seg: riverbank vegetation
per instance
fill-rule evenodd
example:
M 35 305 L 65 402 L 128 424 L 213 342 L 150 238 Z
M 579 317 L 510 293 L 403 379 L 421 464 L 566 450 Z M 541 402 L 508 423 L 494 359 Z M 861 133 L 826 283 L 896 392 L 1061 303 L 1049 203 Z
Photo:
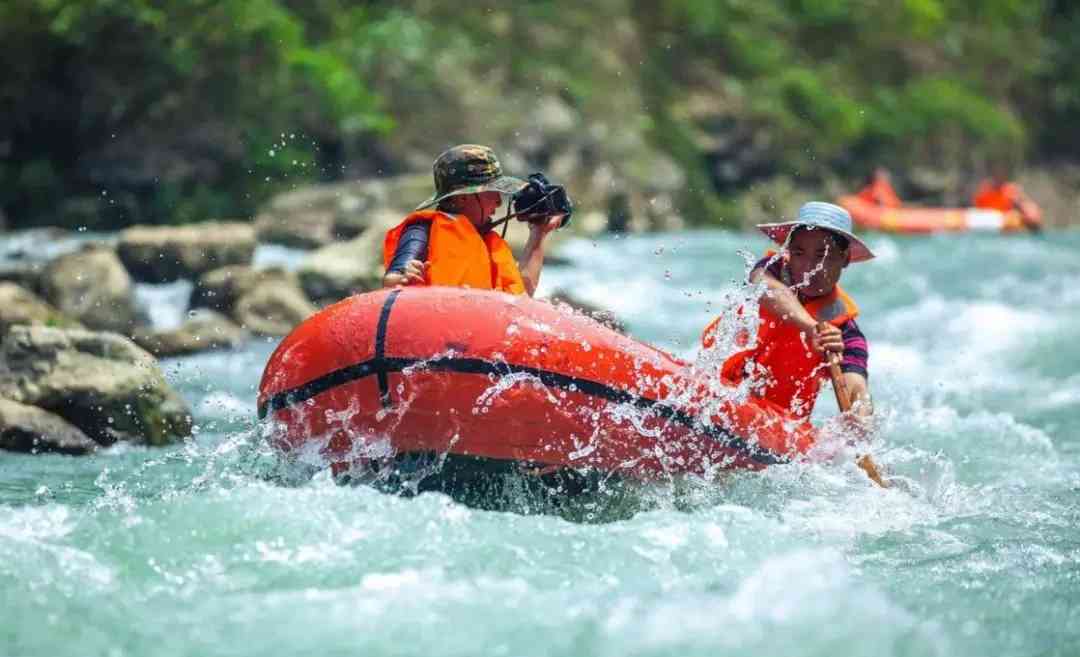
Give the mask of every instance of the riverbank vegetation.
M 585 203 L 610 213 L 657 208 L 689 224 L 737 222 L 754 190 L 823 189 L 851 184 L 877 163 L 893 168 L 905 193 L 934 202 L 961 202 L 975 177 L 998 161 L 1014 168 L 1069 168 L 1080 144 L 1080 7 L 1060 0 L 753 0 L 600 0 L 586 4 L 552 1 L 451 3 L 426 0 L 357 3 L 333 0 L 10 0 L 0 5 L 0 115 L 0 205 L 10 227 L 42 224 L 112 228 L 135 223 L 181 223 L 213 217 L 249 217 L 266 197 L 296 184 L 425 170 L 438 150 L 462 140 L 490 143 L 500 149 L 508 169 L 545 168 L 564 178 Z

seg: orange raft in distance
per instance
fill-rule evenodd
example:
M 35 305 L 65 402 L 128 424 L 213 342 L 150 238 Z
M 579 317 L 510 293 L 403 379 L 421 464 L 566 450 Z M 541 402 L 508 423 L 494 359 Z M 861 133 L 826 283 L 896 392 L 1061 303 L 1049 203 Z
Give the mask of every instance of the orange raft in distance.
M 897 208 L 883 207 L 856 196 L 852 195 L 838 198 L 837 203 L 849 211 L 855 224 L 864 229 L 898 233 L 923 233 L 981 231 L 994 232 L 1014 232 L 1024 230 L 1024 224 L 1019 213 L 1014 211 L 1004 213 L 997 210 L 976 208 L 937 208 L 903 207 Z
M 507 463 L 532 472 L 551 472 L 562 468 L 587 469 L 645 481 L 676 473 L 710 474 L 721 468 L 759 468 L 786 461 L 815 443 L 816 429 L 763 401 L 723 401 L 727 387 L 712 391 L 690 378 L 687 364 L 588 318 L 530 298 L 495 292 L 443 287 L 425 287 L 377 291 L 350 297 L 308 318 L 281 342 L 268 361 L 259 387 L 259 417 L 270 418 L 270 443 L 287 458 L 332 465 L 336 476 L 356 471 L 378 455 L 440 454 Z

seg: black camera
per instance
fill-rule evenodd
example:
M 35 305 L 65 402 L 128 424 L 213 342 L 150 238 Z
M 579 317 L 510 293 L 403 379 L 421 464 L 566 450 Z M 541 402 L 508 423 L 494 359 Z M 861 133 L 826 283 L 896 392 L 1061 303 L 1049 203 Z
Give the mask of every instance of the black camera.
M 573 205 L 563 186 L 550 183 L 542 173 L 534 173 L 528 177 L 528 184 L 512 196 L 513 215 L 520 220 L 532 223 L 540 223 L 555 215 L 564 214 L 559 229 L 567 226 L 570 222 L 573 211 Z

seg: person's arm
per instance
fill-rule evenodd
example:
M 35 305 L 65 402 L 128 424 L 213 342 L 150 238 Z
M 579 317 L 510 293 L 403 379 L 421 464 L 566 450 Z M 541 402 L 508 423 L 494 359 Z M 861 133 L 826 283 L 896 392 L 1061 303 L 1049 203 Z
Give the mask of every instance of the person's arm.
M 864 375 L 854 372 L 844 372 L 843 377 L 852 400 L 852 412 L 861 420 L 868 420 L 872 417 L 874 412 L 873 405 L 870 394 L 868 382 Z
M 844 350 L 840 367 L 852 404 L 852 412 L 864 426 L 868 426 L 874 411 L 868 381 L 869 344 L 855 320 L 849 320 L 841 327 Z
M 426 222 L 417 222 L 407 227 L 402 235 L 383 280 L 383 287 L 394 287 L 399 285 L 422 284 L 426 282 L 425 277 L 427 250 L 430 233 L 430 224 Z
M 428 263 L 417 260 L 409 260 L 401 271 L 389 271 L 384 275 L 383 282 L 383 287 L 395 287 L 401 285 L 422 285 L 426 283 L 425 273 Z
M 1038 204 L 1029 196 L 1025 192 L 1018 184 L 1016 187 L 1016 198 L 1014 206 L 1020 215 L 1025 227 L 1032 232 L 1039 232 L 1042 228 L 1042 211 Z
M 759 266 L 752 271 L 749 278 L 751 282 L 756 284 L 764 281 L 766 290 L 759 301 L 768 311 L 783 321 L 793 324 L 806 336 L 807 343 L 820 352 L 828 351 L 842 352 L 844 348 L 842 333 L 838 328 L 830 324 L 819 327 L 818 323 L 799 301 L 797 295 L 763 266 Z
M 561 225 L 563 215 L 557 215 L 549 218 L 546 222 L 529 224 L 530 234 L 523 251 L 522 261 L 520 269 L 527 293 L 530 297 L 534 295 L 539 283 L 540 275 L 544 259 L 544 243 L 547 236 Z

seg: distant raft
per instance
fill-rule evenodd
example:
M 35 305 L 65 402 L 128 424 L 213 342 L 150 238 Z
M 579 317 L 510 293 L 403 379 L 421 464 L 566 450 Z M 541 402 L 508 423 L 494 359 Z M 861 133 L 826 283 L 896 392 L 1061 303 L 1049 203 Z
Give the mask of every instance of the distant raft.
M 762 400 L 735 402 L 730 388 L 692 379 L 688 365 L 652 347 L 618 333 L 589 318 L 532 298 L 495 292 L 443 287 L 423 287 L 379 291 L 350 297 L 310 317 L 281 342 L 266 364 L 258 395 L 259 416 L 270 421 L 270 442 L 287 458 L 330 464 L 336 474 L 355 472 L 373 459 L 413 454 L 464 456 L 476 461 L 504 461 L 536 472 L 572 467 L 647 481 L 675 473 L 709 474 L 725 468 L 757 469 L 785 461 L 811 447 L 817 438 L 814 428 Z
M 897 208 L 883 207 L 856 196 L 842 196 L 836 202 L 851 213 L 854 223 L 863 229 L 897 233 L 924 234 L 928 233 L 977 231 L 1006 233 L 1024 230 L 1024 223 L 1019 212 L 1013 211 L 1003 213 L 997 210 L 976 208 L 935 208 L 903 207 Z

